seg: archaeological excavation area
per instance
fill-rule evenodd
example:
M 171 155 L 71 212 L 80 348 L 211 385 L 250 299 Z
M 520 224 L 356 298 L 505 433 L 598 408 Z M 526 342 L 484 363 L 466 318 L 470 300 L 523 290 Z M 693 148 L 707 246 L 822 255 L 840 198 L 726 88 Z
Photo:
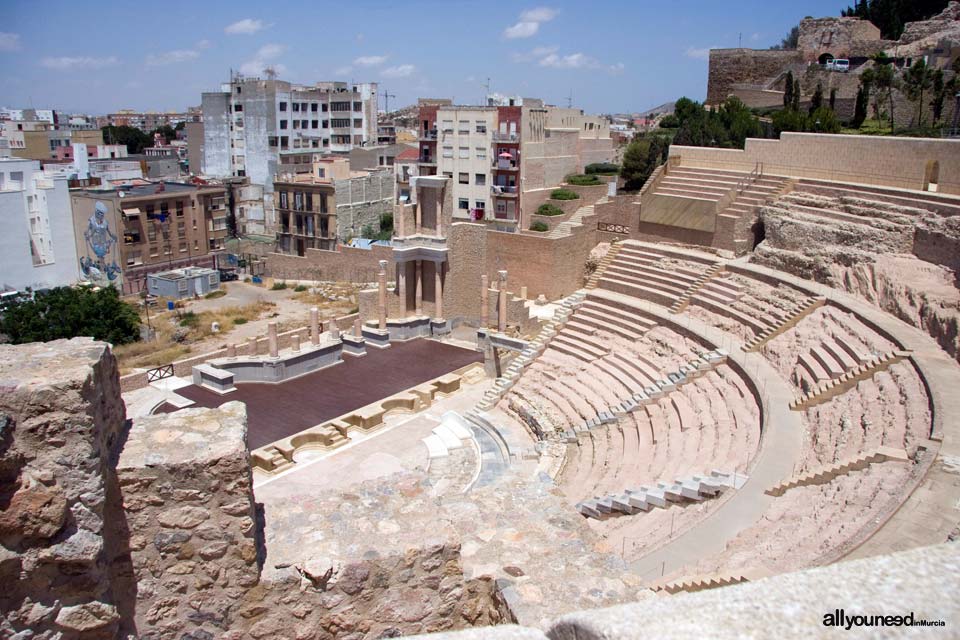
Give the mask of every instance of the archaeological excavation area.
M 482 627 L 466 638 L 750 637 L 758 610 L 770 636 L 822 631 L 821 617 L 831 609 L 866 607 L 959 625 L 960 556 L 953 545 L 960 523 L 960 383 L 957 270 L 960 266 L 960 141 L 879 139 L 848 149 L 840 136 L 786 135 L 739 151 L 671 146 L 670 157 L 638 194 L 593 193 L 547 237 L 530 238 L 455 220 L 444 179 L 424 180 L 391 260 L 379 260 L 379 279 L 361 298 L 359 317 L 290 330 L 173 366 L 174 375 L 158 382 L 119 374 L 109 346 L 83 339 L 0 348 L 0 474 L 15 491 L 0 497 L 4 638 L 384 638 Z M 844 168 L 822 168 L 806 152 L 819 141 L 846 154 Z M 938 188 L 923 183 L 927 157 L 940 163 Z

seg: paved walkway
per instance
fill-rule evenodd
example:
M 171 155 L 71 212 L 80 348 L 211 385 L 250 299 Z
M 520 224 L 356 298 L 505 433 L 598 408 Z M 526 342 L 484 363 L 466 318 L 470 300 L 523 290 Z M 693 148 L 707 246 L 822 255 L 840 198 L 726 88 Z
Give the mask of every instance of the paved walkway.
M 723 551 L 727 544 L 741 531 L 759 520 L 775 498 L 763 493 L 766 489 L 790 477 L 793 473 L 802 445 L 803 427 L 800 413 L 789 410 L 789 403 L 796 397 L 794 391 L 762 355 L 743 351 L 741 342 L 728 334 L 697 319 L 684 315 L 673 315 L 666 308 L 625 295 L 595 288 L 590 295 L 624 303 L 639 308 L 663 326 L 687 331 L 728 352 L 728 362 L 740 367 L 763 397 L 763 421 L 760 448 L 750 467 L 748 480 L 721 505 L 705 518 L 630 565 L 632 570 L 647 580 L 653 580 Z

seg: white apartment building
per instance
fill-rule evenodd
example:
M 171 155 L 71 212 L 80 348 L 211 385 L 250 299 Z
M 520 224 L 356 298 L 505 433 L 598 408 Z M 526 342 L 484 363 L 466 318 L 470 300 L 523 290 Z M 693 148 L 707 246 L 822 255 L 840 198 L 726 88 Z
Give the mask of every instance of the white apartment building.
M 464 219 L 483 219 L 491 204 L 492 137 L 497 125 L 497 108 L 452 105 L 439 107 L 437 111 L 437 174 L 451 178 L 453 189 L 454 217 Z
M 202 173 L 212 177 L 248 177 L 251 183 L 264 187 L 264 219 L 249 219 L 240 222 L 251 228 L 262 228 L 268 233 L 276 229 L 272 191 L 281 153 L 302 150 L 314 150 L 344 155 L 354 148 L 377 143 L 377 83 L 320 82 L 310 86 L 302 86 L 275 79 L 246 78 L 238 75 L 222 85 L 220 91 L 204 93 L 202 97 L 203 129 L 203 150 Z M 262 213 L 252 209 L 251 215 Z
M 0 290 L 40 289 L 68 285 L 77 281 L 79 270 L 67 178 L 60 176 L 47 176 L 42 172 L 38 161 L 14 158 L 0 158 L 0 223 L 5 231 L 0 234 Z

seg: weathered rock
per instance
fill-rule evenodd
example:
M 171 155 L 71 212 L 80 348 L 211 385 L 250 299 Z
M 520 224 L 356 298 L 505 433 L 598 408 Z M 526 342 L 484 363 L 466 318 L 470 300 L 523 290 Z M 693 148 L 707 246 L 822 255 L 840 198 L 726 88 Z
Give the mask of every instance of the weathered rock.
M 116 608 L 112 605 L 97 601 L 61 608 L 55 619 L 56 624 L 64 629 L 80 632 L 102 629 L 116 624 L 119 620 Z
M 208 510 L 201 507 L 191 506 L 185 506 L 164 511 L 157 515 L 157 519 L 161 526 L 169 528 L 190 529 L 195 528 L 209 518 L 209 514 Z
M 67 501 L 61 489 L 44 486 L 37 481 L 20 487 L 13 495 L 6 508 L 0 512 L 0 538 L 21 537 L 29 539 L 51 539 L 64 527 L 67 515 Z

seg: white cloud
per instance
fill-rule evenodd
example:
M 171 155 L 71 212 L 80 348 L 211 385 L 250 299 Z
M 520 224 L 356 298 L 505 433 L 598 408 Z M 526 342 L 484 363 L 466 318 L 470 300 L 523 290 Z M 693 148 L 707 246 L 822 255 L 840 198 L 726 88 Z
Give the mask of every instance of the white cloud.
M 709 52 L 713 47 L 698 48 L 694 47 L 690 47 L 686 50 L 685 55 L 690 58 L 702 60 L 705 60 L 709 59 Z
M 387 68 L 382 71 L 381 75 L 386 78 L 401 78 L 410 76 L 416 71 L 416 67 L 411 64 L 404 64 Z
M 528 38 L 537 34 L 542 23 L 553 20 L 557 14 L 557 10 L 547 7 L 538 7 L 521 13 L 518 22 L 504 29 L 503 36 L 508 39 L 513 39 Z
M 521 21 L 541 22 L 546 22 L 555 18 L 557 14 L 557 10 L 547 7 L 539 7 L 521 13 L 520 18 Z
M 604 70 L 613 75 L 620 75 L 625 69 L 625 65 L 621 63 L 607 65 L 595 58 L 581 52 L 563 54 L 559 52 L 559 47 L 553 46 L 541 46 L 526 52 L 515 52 L 511 54 L 513 61 L 519 63 L 535 63 L 539 66 L 558 69 L 581 69 Z
M 246 35 L 254 34 L 265 28 L 265 26 L 262 20 L 246 18 L 233 23 L 229 25 L 224 29 L 225 33 L 235 35 L 241 34 Z
M 565 55 L 550 54 L 540 59 L 539 64 L 541 66 L 566 69 L 572 69 L 595 68 L 598 64 L 598 62 L 582 53 L 579 52 L 571 54 Z
M 20 35 L 15 33 L 7 32 L 0 32 L 0 51 L 16 51 L 21 48 Z
M 246 75 L 262 75 L 265 69 L 270 68 L 280 75 L 286 73 L 286 67 L 282 64 L 276 62 L 276 59 L 286 51 L 286 46 L 280 44 L 272 43 L 263 46 L 258 49 L 254 58 L 242 64 L 240 68 L 240 72 Z
M 515 52 L 511 54 L 513 61 L 520 63 L 538 61 L 544 57 L 557 52 L 559 48 L 555 46 L 539 46 L 528 52 Z
M 506 28 L 503 34 L 505 38 L 511 39 L 526 38 L 531 37 L 537 33 L 539 29 L 540 23 L 536 22 L 519 22 Z
M 147 66 L 159 66 L 184 62 L 195 59 L 200 56 L 198 50 L 186 49 L 184 50 L 174 50 L 158 54 L 147 55 L 146 62 Z
M 196 44 L 196 48 L 201 50 L 206 49 L 212 47 L 212 43 L 209 40 L 203 39 Z
M 356 58 L 352 63 L 358 66 L 377 66 L 381 65 L 387 61 L 388 56 L 384 55 L 375 55 L 371 56 L 363 56 Z
M 608 70 L 611 74 L 616 75 L 622 74 L 625 70 L 625 66 L 623 62 L 610 65 Z
M 51 69 L 64 71 L 63 70 L 83 69 L 85 70 L 102 68 L 119 64 L 119 60 L 115 56 L 101 57 L 79 56 L 62 56 L 60 57 L 46 57 L 40 60 L 41 66 Z
M 353 70 L 351 66 L 345 66 L 337 68 L 334 72 L 334 76 L 338 79 L 342 78 L 351 74 Z

